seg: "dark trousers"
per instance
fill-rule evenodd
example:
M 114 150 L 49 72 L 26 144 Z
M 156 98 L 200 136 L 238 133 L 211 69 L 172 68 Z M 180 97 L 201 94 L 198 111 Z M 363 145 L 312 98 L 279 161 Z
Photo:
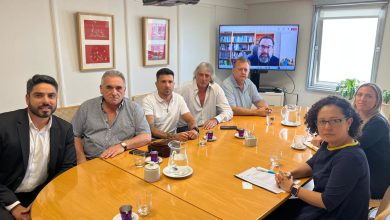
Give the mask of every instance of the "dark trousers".
M 296 219 L 301 212 L 302 208 L 308 205 L 306 203 L 299 199 L 289 199 L 265 218 L 263 219 L 268 220 L 285 220 Z
M 42 188 L 43 187 L 38 187 L 38 188 L 31 192 L 21 193 L 15 193 L 15 194 L 23 207 L 27 207 L 31 204 L 38 194 Z M 0 220 L 14 220 L 14 218 L 10 212 L 4 207 L 0 207 Z

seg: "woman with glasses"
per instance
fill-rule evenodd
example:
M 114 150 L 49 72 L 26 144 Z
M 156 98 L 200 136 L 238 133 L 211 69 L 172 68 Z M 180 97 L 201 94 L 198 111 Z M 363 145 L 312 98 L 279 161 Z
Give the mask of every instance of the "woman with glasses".
M 310 109 L 305 117 L 305 123 L 312 133 L 317 133 L 322 136 L 323 141 L 317 153 L 305 163 L 290 172 L 281 172 L 275 175 L 276 182 L 279 187 L 297 197 L 299 199 L 290 199 L 267 218 L 268 219 L 367 219 L 368 213 L 369 189 L 369 171 L 367 159 L 362 149 L 354 138 L 358 133 L 360 122 L 360 117 L 354 110 L 349 102 L 344 99 L 334 96 L 329 96 L 315 103 Z M 305 177 L 312 177 L 314 181 L 314 187 L 313 191 L 302 188 L 293 183 L 293 178 L 302 178 Z
M 380 110 L 382 102 L 382 91 L 379 86 L 373 83 L 365 83 L 358 88 L 354 96 L 353 106 L 358 113 L 362 120 L 361 132 L 358 138 L 358 140 L 366 155 L 370 169 L 370 179 L 371 199 L 379 199 L 383 198 L 385 192 L 390 183 L 390 173 L 388 170 L 390 166 L 390 126 L 386 118 L 381 114 Z

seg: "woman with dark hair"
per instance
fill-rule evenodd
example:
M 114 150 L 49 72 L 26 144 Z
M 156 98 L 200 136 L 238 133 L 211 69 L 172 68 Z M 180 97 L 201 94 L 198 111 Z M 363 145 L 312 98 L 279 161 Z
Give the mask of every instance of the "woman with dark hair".
M 358 140 L 366 155 L 369 164 L 370 172 L 370 179 L 371 199 L 382 199 L 387 188 L 390 184 L 390 172 L 388 172 L 390 165 L 390 126 L 386 118 L 381 114 L 380 110 L 382 102 L 382 91 L 379 86 L 373 83 L 365 83 L 358 88 L 354 96 L 353 106 L 358 113 L 362 120 L 361 132 L 358 138 Z
M 320 148 L 314 156 L 305 163 L 290 172 L 281 172 L 275 175 L 276 182 L 279 187 L 297 197 L 299 199 L 290 199 L 267 218 L 268 219 L 367 219 L 368 213 L 369 191 L 369 170 L 367 160 L 363 150 L 359 147 L 359 142 L 354 139 L 358 132 L 360 124 L 360 118 L 347 100 L 334 96 L 329 96 L 319 101 L 312 106 L 305 117 L 305 123 L 312 133 L 317 133 L 322 136 L 323 141 Z M 314 187 L 313 191 L 302 188 L 297 185 L 293 184 L 292 178 L 312 177 L 314 181 Z

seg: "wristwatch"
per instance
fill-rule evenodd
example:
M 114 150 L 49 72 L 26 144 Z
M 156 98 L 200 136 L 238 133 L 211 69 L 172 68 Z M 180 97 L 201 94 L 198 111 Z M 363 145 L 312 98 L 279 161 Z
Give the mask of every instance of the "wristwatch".
M 195 126 L 196 127 L 194 127 L 190 130 L 194 130 L 198 132 L 196 133 L 199 133 L 199 128 Z
M 298 193 L 300 189 L 300 186 L 298 185 L 293 184 L 290 190 L 290 194 L 296 197 L 297 197 Z
M 125 152 L 127 150 L 127 146 L 128 146 L 126 142 L 121 142 L 120 144 L 124 149 Z

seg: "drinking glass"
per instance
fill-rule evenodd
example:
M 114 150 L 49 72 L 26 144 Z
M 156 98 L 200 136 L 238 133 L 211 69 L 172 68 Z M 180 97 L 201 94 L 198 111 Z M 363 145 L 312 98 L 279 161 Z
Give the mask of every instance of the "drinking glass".
M 266 125 L 269 126 L 273 125 L 275 120 L 275 116 L 274 113 L 270 113 L 266 115 Z
M 295 135 L 293 141 L 293 147 L 298 148 L 304 148 L 305 146 L 304 147 L 305 136 L 303 135 Z
M 205 133 L 203 129 L 199 131 L 198 140 L 198 145 L 199 147 L 203 147 L 206 146 L 207 142 L 207 138 L 206 140 L 207 137 L 205 137 Z
M 134 160 L 134 165 L 137 167 L 143 167 L 145 162 L 145 152 L 141 152 L 135 151 L 133 152 L 134 158 L 133 156 Z
M 280 161 L 282 157 L 282 151 L 278 150 L 271 150 L 270 157 L 271 165 L 271 169 L 275 169 L 273 168 L 278 167 L 281 165 L 280 162 Z
M 142 216 L 146 216 L 151 212 L 152 204 L 152 195 L 150 192 L 142 191 L 141 191 L 136 193 L 136 197 L 137 209 L 138 214 Z

